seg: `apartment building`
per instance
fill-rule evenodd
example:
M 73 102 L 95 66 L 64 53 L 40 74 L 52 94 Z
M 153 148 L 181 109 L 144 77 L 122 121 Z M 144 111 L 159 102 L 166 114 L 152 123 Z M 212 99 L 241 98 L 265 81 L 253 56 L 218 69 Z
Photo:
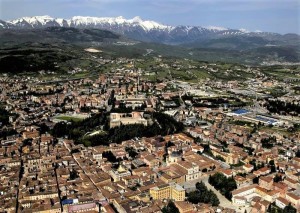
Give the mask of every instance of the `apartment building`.
M 171 199 L 177 201 L 184 201 L 185 197 L 185 191 L 180 185 L 171 183 L 173 184 L 164 184 L 157 186 L 154 187 L 150 189 L 150 196 L 155 200 Z

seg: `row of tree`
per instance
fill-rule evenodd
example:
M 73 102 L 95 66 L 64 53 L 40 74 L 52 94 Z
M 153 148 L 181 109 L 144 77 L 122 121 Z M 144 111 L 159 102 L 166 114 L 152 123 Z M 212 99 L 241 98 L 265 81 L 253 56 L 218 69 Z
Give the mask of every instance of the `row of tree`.
M 262 147 L 265 148 L 269 149 L 272 148 L 277 141 L 275 136 L 274 136 L 267 138 L 263 138 L 261 141 Z
M 271 113 L 277 113 L 285 115 L 288 114 L 292 115 L 296 115 L 300 114 L 300 106 L 298 103 L 294 103 L 286 102 L 278 100 L 268 100 L 266 107 Z
M 98 113 L 100 114 L 96 114 L 89 118 L 85 119 L 81 121 L 73 121 L 73 120 L 67 123 L 65 122 L 60 122 L 55 125 L 51 131 L 52 135 L 56 137 L 62 137 L 66 136 L 71 139 L 78 138 L 82 137 L 82 136 L 88 132 L 92 131 L 96 128 L 94 127 L 104 126 L 104 129 L 108 129 L 108 121 L 107 116 L 109 116 L 105 113 Z
M 18 116 L 17 114 L 8 112 L 8 111 L 1 106 L 0 107 L 0 122 L 1 124 L 0 123 L 0 127 L 2 123 L 2 125 L 6 125 L 9 124 L 9 117 L 12 116 L 16 117 Z
M 215 173 L 214 175 L 210 175 L 208 181 L 212 186 L 216 189 L 229 200 L 231 200 L 232 196 L 232 191 L 238 188 L 236 182 L 233 177 L 231 177 L 227 178 L 226 176 L 221 173 Z
M 121 126 L 109 129 L 108 124 L 107 114 L 105 113 L 97 114 L 89 118 L 79 122 L 72 121 L 68 123 L 62 122 L 56 124 L 52 130 L 52 134 L 57 137 L 62 137 L 66 136 L 70 139 L 74 139 L 76 143 L 80 143 L 86 146 L 107 145 L 111 143 L 119 143 L 125 140 L 131 139 L 135 137 L 152 137 L 158 135 L 165 135 L 177 133 L 182 131 L 184 127 L 182 123 L 177 121 L 172 117 L 163 113 L 155 112 L 151 116 L 154 121 L 152 125 L 146 126 L 140 124 L 126 125 L 121 125 Z M 91 136 L 87 136 L 87 133 L 94 131 L 95 127 L 99 127 L 101 125 L 106 132 L 102 134 L 98 134 Z
M 162 213 L 179 213 L 179 210 L 174 203 L 175 202 L 169 201 L 167 205 L 162 208 Z
M 282 209 L 278 207 L 277 207 L 275 203 L 271 203 L 273 204 L 269 205 L 267 212 L 268 213 L 297 213 L 297 209 L 295 208 L 290 204 L 284 207 L 286 208 Z
M 188 201 L 194 204 L 203 203 L 211 204 L 213 206 L 217 206 L 221 203 L 220 202 L 217 196 L 212 190 L 208 190 L 204 183 L 203 182 L 199 182 L 197 183 L 196 184 L 196 190 L 191 192 L 187 194 L 187 197 Z

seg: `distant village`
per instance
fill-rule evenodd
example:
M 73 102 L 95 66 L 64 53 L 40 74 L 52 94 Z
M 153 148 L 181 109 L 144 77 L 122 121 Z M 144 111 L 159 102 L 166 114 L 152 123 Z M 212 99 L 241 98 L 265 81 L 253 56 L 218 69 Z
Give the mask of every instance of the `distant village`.
M 119 66 L 94 78 L 87 77 L 74 79 L 42 80 L 37 77 L 25 77 L 1 75 L 0 80 L 0 100 L 1 104 L 0 129 L 0 212 L 41 213 L 77 212 L 134 213 L 171 212 L 189 213 L 198 212 L 254 213 L 273 212 L 300 212 L 300 134 L 299 103 L 300 97 L 293 86 L 293 81 L 282 82 L 262 76 L 242 82 L 234 80 L 228 81 L 205 79 L 196 83 L 189 83 L 182 80 L 169 77 L 162 81 L 154 81 L 147 78 L 150 74 L 144 70 L 135 68 L 133 60 L 121 58 L 116 61 L 108 61 L 104 63 L 118 63 Z M 135 128 L 143 129 L 147 134 L 135 132 L 136 137 L 128 138 L 132 134 L 124 132 L 126 140 L 112 139 L 111 131 L 119 129 L 130 126 L 133 133 Z M 183 129 L 179 131 L 176 127 L 164 130 L 164 125 L 152 115 L 156 112 L 161 113 L 176 124 L 183 124 Z M 89 131 L 84 132 L 83 122 L 100 115 L 105 116 L 104 122 L 89 126 Z M 277 97 L 261 91 L 270 91 L 279 86 L 284 87 L 287 93 Z M 74 131 L 70 134 L 58 134 L 59 124 L 67 128 L 79 128 L 78 132 Z M 151 136 L 150 127 L 165 134 Z M 97 139 L 100 134 L 107 135 L 107 141 L 102 141 L 104 137 Z M 248 72 L 259 73 L 258 67 Z M 80 72 L 80 68 L 69 71 L 73 73 Z M 174 65 L 175 70 L 181 66 Z

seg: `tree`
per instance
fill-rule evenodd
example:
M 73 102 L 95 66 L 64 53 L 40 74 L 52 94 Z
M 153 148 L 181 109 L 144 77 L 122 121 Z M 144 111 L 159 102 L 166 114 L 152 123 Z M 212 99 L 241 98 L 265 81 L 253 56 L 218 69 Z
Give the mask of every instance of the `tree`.
M 258 184 L 259 182 L 259 177 L 254 177 L 253 180 L 253 184 Z
M 174 202 L 170 201 L 169 201 L 166 207 L 165 205 L 162 209 L 162 213 L 180 213 L 178 209 L 175 205 Z
M 189 193 L 188 194 L 188 201 L 194 204 L 198 204 L 201 200 L 201 195 L 198 190 L 194 191 L 193 191 Z
M 128 153 L 130 157 L 134 159 L 138 154 L 134 148 L 132 147 L 125 147 L 125 151 Z
M 275 145 L 273 144 L 276 143 L 276 137 L 270 137 L 268 138 L 263 138 L 261 141 L 263 149 L 264 148 L 270 149 L 271 148 Z
M 79 177 L 77 172 L 73 169 L 74 170 L 70 171 L 70 178 L 69 176 L 70 180 L 73 180 Z
M 5 137 L 10 136 L 18 133 L 17 132 L 15 129 L 2 129 L 0 132 L 0 138 L 7 138 Z
M 253 164 L 254 169 L 252 170 L 256 171 L 257 169 L 256 160 L 254 159 L 249 162 L 252 166 Z
M 38 125 L 40 128 L 39 132 L 40 130 L 40 134 L 45 134 L 45 133 L 50 131 L 50 128 L 44 123 Z
M 278 182 L 282 181 L 282 176 L 277 174 L 276 174 L 274 178 L 273 179 L 274 182 Z
M 210 203 L 213 205 L 211 206 L 217 206 L 221 203 L 220 202 L 216 194 L 212 192 L 214 191 L 210 190 L 209 193 L 210 191 L 210 201 L 211 199 Z
M 0 109 L 0 121 L 3 125 L 7 125 L 9 122 L 9 117 L 11 114 L 3 108 L 1 106 Z
M 300 149 L 298 149 L 296 153 L 296 157 L 300 157 Z
M 217 155 L 216 158 L 218 160 L 225 162 L 225 159 L 219 155 Z
M 117 159 L 116 158 L 111 151 L 106 151 L 102 153 L 103 158 L 107 158 L 108 161 L 112 163 L 118 162 L 117 161 Z
M 66 135 L 68 135 L 69 131 L 67 130 L 69 129 L 67 123 L 65 122 L 58 122 L 60 123 L 56 123 L 52 130 L 52 135 L 56 137 L 62 137 Z
M 166 143 L 166 146 L 167 148 L 172 146 L 176 146 L 175 145 L 173 142 L 169 141 Z
M 290 202 L 289 205 L 284 208 L 283 211 L 285 213 L 297 213 L 297 209 L 292 206 Z
M 196 189 L 199 190 L 200 193 L 202 193 L 208 190 L 207 189 L 207 188 L 203 182 L 201 181 L 202 182 L 197 182 L 196 185 Z
M 226 176 L 221 173 L 215 173 L 215 174 L 211 176 L 210 175 L 208 180 L 211 185 L 216 189 L 223 195 L 228 199 L 231 200 L 232 196 L 232 194 L 231 192 L 236 189 L 237 189 L 237 185 L 235 180 L 231 176 L 230 178 L 226 178 Z
M 84 146 L 87 147 L 91 146 L 91 144 L 92 146 L 91 141 L 87 140 L 84 140 L 83 143 Z
M 276 168 L 275 165 L 274 160 L 270 160 L 269 163 L 271 169 L 271 173 L 272 173 L 276 172 Z
M 71 154 L 78 153 L 81 151 L 77 148 L 76 149 L 72 149 L 71 152 Z
M 213 206 L 218 206 L 220 203 L 219 199 L 213 191 L 207 189 L 207 188 L 203 182 L 197 182 L 196 185 L 196 190 L 191 192 L 187 194 L 187 197 L 188 201 L 194 204 L 203 203 L 209 203 Z
M 23 147 L 27 146 L 31 146 L 32 145 L 32 141 L 34 141 L 30 138 L 28 138 L 22 141 L 22 145 Z

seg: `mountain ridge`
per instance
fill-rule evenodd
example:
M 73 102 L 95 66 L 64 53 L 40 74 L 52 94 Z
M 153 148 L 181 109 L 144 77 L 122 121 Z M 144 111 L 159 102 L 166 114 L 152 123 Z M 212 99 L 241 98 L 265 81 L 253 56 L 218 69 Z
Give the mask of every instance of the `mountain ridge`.
M 145 26 L 145 29 L 149 30 L 156 29 L 166 29 L 171 30 L 175 28 L 174 26 L 161 24 L 157 22 L 149 20 L 144 20 L 138 16 L 136 16 L 131 19 L 125 19 L 125 18 L 121 16 L 115 17 L 102 17 L 80 16 L 73 16 L 72 18 L 68 19 L 58 18 L 54 18 L 47 15 L 44 16 L 22 17 L 20 18 L 8 21 L 4 21 L 6 22 L 16 26 L 20 26 L 20 24 L 24 21 L 25 21 L 33 26 L 31 27 L 35 27 L 36 23 L 39 22 L 43 24 L 41 25 L 44 25 L 48 22 L 54 21 L 55 22 L 61 26 L 65 26 L 64 25 L 63 21 L 67 21 L 66 22 L 70 28 L 72 25 L 80 24 L 84 24 L 83 22 L 85 22 L 85 24 L 97 24 L 103 23 L 116 24 L 139 24 Z M 210 26 L 206 27 L 201 27 L 209 30 L 216 31 L 221 31 L 228 30 L 229 28 L 214 26 Z M 190 28 L 191 27 L 197 27 L 199 28 L 201 26 L 191 26 L 187 25 L 186 27 Z M 186 26 L 184 25 L 177 25 L 177 27 Z
M 147 20 L 145 21 L 139 17 L 135 17 L 131 19 L 126 19 L 122 17 L 91 17 L 75 16 L 70 19 L 55 19 L 49 16 L 37 16 L 35 17 L 26 17 L 6 22 L 0 20 L 0 42 L 2 45 L 9 46 L 13 43 L 19 44 L 21 42 L 35 42 L 50 43 L 63 42 L 72 43 L 72 45 L 80 45 L 99 46 L 106 44 L 110 45 L 110 50 L 115 53 L 121 51 L 119 47 L 116 43 L 135 44 L 122 49 L 131 51 L 135 55 L 144 54 L 145 49 L 153 49 L 157 55 L 162 55 L 207 60 L 209 61 L 214 60 L 242 62 L 253 64 L 271 61 L 288 62 L 296 63 L 300 61 L 300 36 L 292 33 L 283 35 L 277 33 L 259 32 L 249 32 L 244 29 L 237 30 L 219 27 L 207 27 L 207 28 L 191 26 L 172 26 L 160 24 L 156 22 Z M 118 38 L 114 40 L 109 32 L 114 33 Z M 105 30 L 103 31 L 94 31 L 92 30 Z
M 300 63 L 300 54 L 298 46 L 278 45 L 274 42 L 269 44 L 262 38 L 233 37 L 216 39 L 212 39 L 189 45 L 168 45 L 160 43 L 150 42 L 144 42 L 133 40 L 121 35 L 108 30 L 65 27 L 46 27 L 48 28 L 18 30 L 19 29 L 0 30 L 0 69 L 13 72 L 33 70 L 32 64 L 36 64 L 35 70 L 48 69 L 56 69 L 55 64 L 57 61 L 65 68 L 71 65 L 86 63 L 80 59 L 85 57 L 87 53 L 85 49 L 90 47 L 101 50 L 101 56 L 110 58 L 119 57 L 134 58 L 163 57 L 180 58 L 213 62 L 220 61 L 224 62 L 250 64 L 255 65 L 266 63 Z M 294 35 L 288 35 L 288 39 L 293 39 Z
M 265 38 L 272 37 L 282 37 L 283 35 L 277 33 L 265 32 L 251 32 L 244 29 L 231 29 L 223 27 L 209 26 L 207 27 L 182 25 L 174 26 L 161 24 L 157 22 L 149 20 L 144 20 L 137 16 L 131 19 L 126 19 L 122 16 L 114 17 L 101 17 L 79 16 L 75 16 L 69 19 L 57 18 L 53 18 L 47 15 L 43 16 L 24 17 L 8 21 L 0 20 L 0 29 L 31 29 L 51 27 L 63 27 L 86 28 L 92 28 L 108 30 L 121 34 L 133 39 L 149 42 L 155 42 L 167 44 L 179 44 L 190 43 L 198 40 L 202 40 L 220 38 L 232 36 L 247 36 L 251 37 L 256 36 Z M 298 36 L 296 33 L 292 35 Z

